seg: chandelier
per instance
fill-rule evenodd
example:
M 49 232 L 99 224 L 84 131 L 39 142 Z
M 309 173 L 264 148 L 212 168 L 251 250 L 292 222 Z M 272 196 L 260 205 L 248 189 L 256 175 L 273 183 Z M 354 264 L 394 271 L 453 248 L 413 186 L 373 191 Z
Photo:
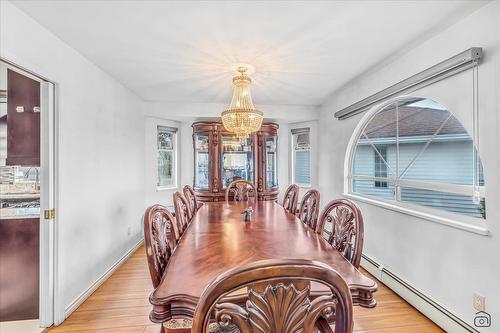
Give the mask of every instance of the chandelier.
M 229 108 L 223 112 L 221 116 L 223 125 L 226 130 L 233 133 L 242 141 L 248 138 L 248 135 L 259 130 L 261 126 L 263 118 L 263 113 L 254 107 L 251 96 L 251 81 L 250 77 L 246 75 L 247 67 L 241 66 L 237 69 L 240 74 L 232 78 L 234 87 L 232 99 Z

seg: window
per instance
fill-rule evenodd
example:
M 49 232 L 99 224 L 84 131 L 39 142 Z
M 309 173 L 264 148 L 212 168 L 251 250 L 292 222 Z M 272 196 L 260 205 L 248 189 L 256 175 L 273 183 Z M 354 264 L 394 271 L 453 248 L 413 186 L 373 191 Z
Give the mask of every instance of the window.
M 472 139 L 460 122 L 443 106 L 429 99 L 415 98 L 407 98 L 388 105 L 371 115 L 357 135 L 357 139 L 351 159 L 349 178 L 350 193 L 403 205 L 406 203 L 424 206 L 479 218 L 485 218 L 484 179 L 482 165 Z
M 176 135 L 177 129 L 175 128 L 164 126 L 157 126 L 157 188 L 160 189 L 176 187 Z
M 309 128 L 303 128 L 301 129 L 292 129 L 292 142 L 293 158 L 292 165 L 293 183 L 294 183 L 302 187 L 309 187 L 311 182 L 310 181 L 311 176 L 310 174 L 311 164 L 310 141 L 310 132 Z

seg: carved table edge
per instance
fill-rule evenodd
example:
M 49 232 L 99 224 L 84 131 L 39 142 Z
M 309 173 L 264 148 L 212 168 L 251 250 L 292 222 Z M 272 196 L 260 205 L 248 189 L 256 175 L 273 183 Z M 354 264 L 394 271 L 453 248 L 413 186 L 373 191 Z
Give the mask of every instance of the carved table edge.
M 163 298 L 159 298 L 153 297 L 153 293 L 149 298 L 149 302 L 154 306 L 150 313 L 149 317 L 152 322 L 159 323 L 165 322 L 171 319 L 176 318 L 192 319 L 194 315 L 194 310 L 198 302 L 197 298 L 188 295 L 182 294 L 176 295 Z M 176 304 L 174 309 L 172 309 L 172 304 Z
M 364 291 L 374 292 L 378 291 L 378 283 L 369 278 L 369 279 L 373 281 L 373 285 L 369 287 L 364 286 L 360 285 L 353 284 L 349 284 L 349 288 L 352 292 L 352 290 L 359 291 L 359 290 Z M 361 274 L 363 274 L 362 272 Z

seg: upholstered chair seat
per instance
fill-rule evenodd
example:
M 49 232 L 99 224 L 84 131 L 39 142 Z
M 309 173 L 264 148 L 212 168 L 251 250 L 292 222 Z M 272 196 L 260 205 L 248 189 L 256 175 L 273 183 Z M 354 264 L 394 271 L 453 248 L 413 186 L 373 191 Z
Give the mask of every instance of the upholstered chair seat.
M 191 319 L 171 319 L 170 321 L 163 323 L 163 327 L 166 333 L 191 333 L 191 330 L 193 322 Z M 234 325 L 230 325 L 227 327 L 221 326 L 215 323 L 209 324 L 208 333 L 240 333 L 240 330 Z

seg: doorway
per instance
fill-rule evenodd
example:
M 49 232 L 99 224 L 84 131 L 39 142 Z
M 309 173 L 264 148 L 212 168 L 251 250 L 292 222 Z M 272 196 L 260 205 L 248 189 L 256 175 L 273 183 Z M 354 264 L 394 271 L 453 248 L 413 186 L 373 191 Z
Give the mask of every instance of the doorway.
M 1 333 L 20 332 L 38 332 L 54 323 L 54 300 L 55 224 L 55 125 L 54 84 L 47 80 L 0 59 L 0 329 Z

